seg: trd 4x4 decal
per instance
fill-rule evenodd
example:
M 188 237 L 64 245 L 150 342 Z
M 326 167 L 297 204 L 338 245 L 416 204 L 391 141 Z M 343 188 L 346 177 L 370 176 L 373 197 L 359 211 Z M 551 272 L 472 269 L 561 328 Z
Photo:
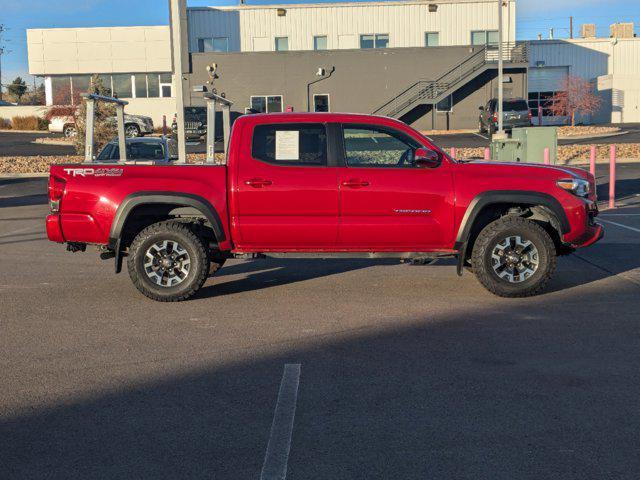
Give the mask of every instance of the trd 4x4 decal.
M 102 177 L 118 177 L 123 175 L 123 169 L 121 168 L 64 168 L 65 173 L 74 177 L 85 177 L 89 176 Z

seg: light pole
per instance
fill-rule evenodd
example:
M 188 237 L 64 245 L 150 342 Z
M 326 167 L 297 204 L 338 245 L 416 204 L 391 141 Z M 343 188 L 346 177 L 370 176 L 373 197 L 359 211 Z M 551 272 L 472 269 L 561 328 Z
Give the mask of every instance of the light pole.
M 498 123 L 498 135 L 503 138 L 505 134 L 503 128 L 503 101 L 504 97 L 503 80 L 503 0 L 498 0 L 498 43 L 499 41 L 498 50 Z

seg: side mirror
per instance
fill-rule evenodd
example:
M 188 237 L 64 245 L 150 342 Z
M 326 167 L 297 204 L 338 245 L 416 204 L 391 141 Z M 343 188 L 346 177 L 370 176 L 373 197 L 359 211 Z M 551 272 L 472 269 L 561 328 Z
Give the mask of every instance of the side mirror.
M 484 111 L 484 106 L 480 106 L 479 109 L 480 111 Z
M 424 148 L 418 148 L 415 152 L 414 159 L 414 163 L 416 167 L 421 168 L 437 168 L 440 164 L 440 156 L 437 152 L 432 150 L 428 150 Z

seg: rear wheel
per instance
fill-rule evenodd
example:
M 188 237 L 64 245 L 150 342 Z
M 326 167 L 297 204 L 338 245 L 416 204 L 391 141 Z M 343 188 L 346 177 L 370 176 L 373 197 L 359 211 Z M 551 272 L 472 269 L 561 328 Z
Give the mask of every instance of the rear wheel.
M 63 129 L 63 133 L 66 138 L 73 138 L 77 136 L 77 130 L 75 126 L 76 125 L 65 125 Z
M 489 224 L 480 232 L 473 248 L 472 259 L 473 270 L 481 284 L 492 293 L 504 297 L 525 297 L 540 294 L 556 269 L 556 251 L 553 241 L 547 232 L 535 222 L 516 216 L 506 216 Z
M 167 221 L 154 224 L 141 231 L 132 242 L 128 258 L 128 271 L 131 279 L 138 290 L 146 296 L 156 301 L 171 302 L 185 300 L 194 295 L 202 286 L 208 275 L 210 260 L 203 241 L 187 224 L 175 221 Z
M 478 123 L 478 130 L 480 134 L 482 134 L 486 132 L 486 130 L 483 123 L 481 119 L 480 119 Z
M 125 126 L 125 134 L 126 138 L 135 138 L 140 136 L 141 132 L 140 128 L 136 125 L 134 124 L 130 124 Z

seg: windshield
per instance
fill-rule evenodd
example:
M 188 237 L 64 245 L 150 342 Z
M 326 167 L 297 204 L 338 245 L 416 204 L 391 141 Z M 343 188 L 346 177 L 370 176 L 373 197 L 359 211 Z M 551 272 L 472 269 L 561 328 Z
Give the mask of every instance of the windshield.
M 165 157 L 163 144 L 155 141 L 140 141 L 132 143 L 127 143 L 127 160 L 164 160 Z M 111 159 L 120 159 L 119 146 L 115 145 L 111 145 L 113 150 L 110 156 Z M 98 159 L 100 160 L 104 151 L 103 151 Z

